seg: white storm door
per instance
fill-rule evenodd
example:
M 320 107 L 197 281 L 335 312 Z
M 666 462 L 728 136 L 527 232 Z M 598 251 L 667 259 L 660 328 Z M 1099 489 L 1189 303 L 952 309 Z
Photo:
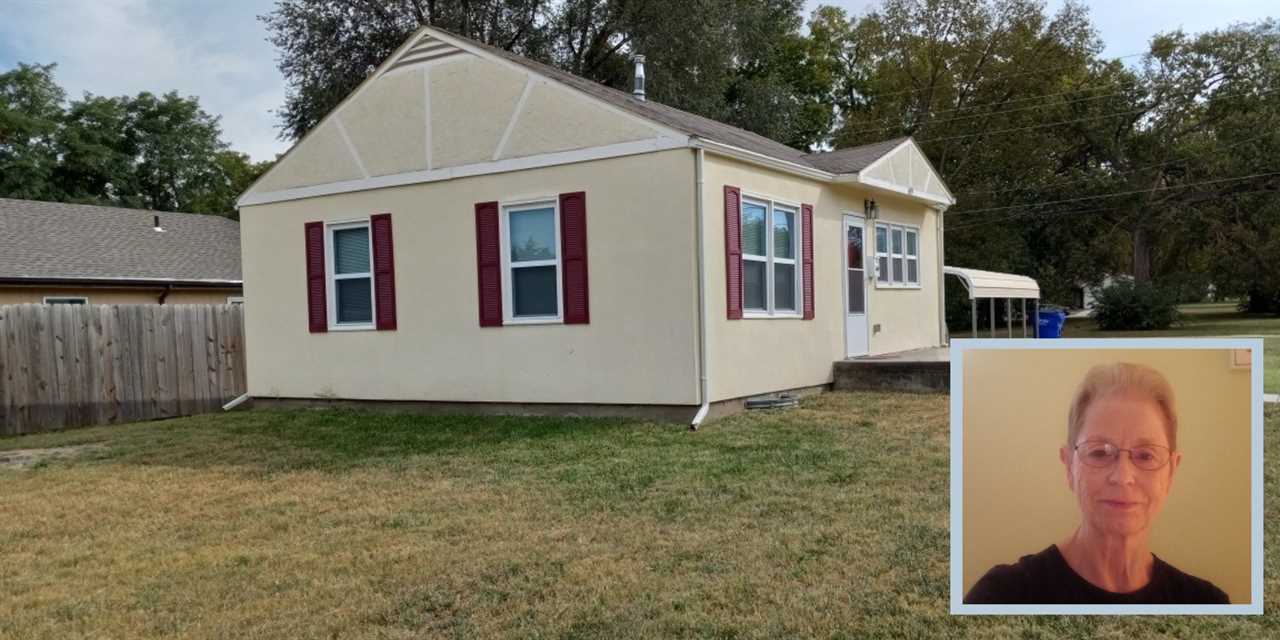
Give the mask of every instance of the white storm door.
M 867 285 L 865 255 L 865 219 L 859 216 L 844 215 L 843 247 L 844 278 L 846 357 L 862 356 L 869 353 L 869 339 L 867 319 L 867 302 L 866 291 Z

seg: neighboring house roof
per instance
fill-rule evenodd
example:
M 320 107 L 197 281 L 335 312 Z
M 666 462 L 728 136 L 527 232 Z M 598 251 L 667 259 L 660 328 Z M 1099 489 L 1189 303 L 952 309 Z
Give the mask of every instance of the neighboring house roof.
M 0 281 L 28 280 L 33 282 L 58 281 L 148 282 L 239 286 L 242 281 L 240 258 L 240 230 L 237 221 L 218 216 L 0 198 Z M 159 216 L 161 232 L 154 229 L 154 216 Z
M 810 153 L 798 150 L 756 133 L 659 103 L 640 99 L 631 94 L 495 47 L 466 38 L 439 28 L 434 28 L 539 74 L 570 86 L 601 100 L 686 134 L 729 145 L 779 160 L 803 165 L 831 173 L 855 173 L 888 154 L 909 138 L 905 137 L 830 152 Z

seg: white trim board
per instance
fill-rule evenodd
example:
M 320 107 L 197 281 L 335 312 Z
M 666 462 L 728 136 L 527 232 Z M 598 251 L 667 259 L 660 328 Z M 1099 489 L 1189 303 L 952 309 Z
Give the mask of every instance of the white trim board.
M 687 147 L 689 143 L 683 139 L 656 138 L 589 148 L 437 169 L 371 177 L 366 179 L 351 180 L 242 196 L 236 207 L 250 206 L 373 189 L 441 181 L 465 177 L 484 175 L 648 153 Z

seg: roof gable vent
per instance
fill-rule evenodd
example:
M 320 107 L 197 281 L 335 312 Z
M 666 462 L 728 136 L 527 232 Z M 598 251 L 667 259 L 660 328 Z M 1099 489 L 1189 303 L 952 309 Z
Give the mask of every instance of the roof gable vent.
M 387 69 L 386 73 L 400 67 L 439 60 L 465 53 L 463 50 L 430 35 L 425 33 L 417 42 L 397 58 Z

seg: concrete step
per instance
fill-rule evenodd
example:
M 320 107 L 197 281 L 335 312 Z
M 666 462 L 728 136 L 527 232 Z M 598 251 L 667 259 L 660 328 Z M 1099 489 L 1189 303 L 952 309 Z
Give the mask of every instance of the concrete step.
M 833 373 L 833 389 L 838 390 L 884 390 L 943 393 L 949 392 L 950 372 L 950 362 L 944 361 L 856 360 L 835 361 Z

